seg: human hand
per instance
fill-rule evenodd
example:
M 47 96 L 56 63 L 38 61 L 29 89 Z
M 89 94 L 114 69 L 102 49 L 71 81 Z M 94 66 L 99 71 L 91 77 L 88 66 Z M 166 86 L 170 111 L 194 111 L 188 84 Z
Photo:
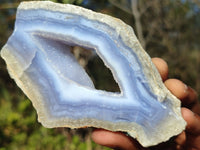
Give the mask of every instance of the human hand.
M 125 150 L 200 150 L 200 104 L 198 100 L 197 93 L 191 88 L 187 86 L 182 82 L 180 80 L 174 79 L 167 79 L 168 75 L 168 67 L 165 61 L 159 58 L 153 58 L 152 60 L 159 72 L 165 85 L 171 92 L 174 95 L 179 99 L 181 100 L 182 105 L 181 112 L 182 110 L 182 115 L 185 120 L 187 123 L 186 129 L 180 134 L 179 135 L 168 142 L 163 143 L 157 146 L 147 148 L 143 148 L 137 141 L 131 138 L 120 132 L 115 132 L 109 131 L 102 129 L 97 129 L 93 131 L 92 136 L 93 141 L 97 143 L 98 144 L 108 147 L 116 149 Z

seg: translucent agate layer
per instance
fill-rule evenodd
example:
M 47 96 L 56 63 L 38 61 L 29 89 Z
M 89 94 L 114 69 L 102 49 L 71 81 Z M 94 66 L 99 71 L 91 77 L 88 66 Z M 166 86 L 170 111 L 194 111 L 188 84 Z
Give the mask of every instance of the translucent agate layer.
M 127 25 L 120 20 L 109 16 L 91 11 L 77 6 L 58 4 L 50 2 L 39 1 L 35 2 L 22 2 L 18 8 L 15 26 L 15 30 L 2 50 L 1 55 L 6 62 L 10 74 L 17 84 L 31 100 L 38 113 L 38 119 L 44 126 L 49 128 L 58 127 L 68 127 L 72 128 L 89 127 L 93 127 L 102 128 L 114 131 L 122 131 L 137 139 L 143 146 L 151 146 L 167 140 L 171 137 L 178 134 L 184 129 L 186 124 L 181 115 L 180 110 L 180 102 L 167 90 L 163 84 L 160 76 L 147 53 L 143 50 L 134 33 L 131 27 Z M 95 51 L 104 62 L 107 67 L 111 70 L 114 77 L 120 88 L 120 93 L 109 92 L 95 89 L 92 81 L 86 72 L 78 63 L 70 51 L 70 46 L 80 46 Z

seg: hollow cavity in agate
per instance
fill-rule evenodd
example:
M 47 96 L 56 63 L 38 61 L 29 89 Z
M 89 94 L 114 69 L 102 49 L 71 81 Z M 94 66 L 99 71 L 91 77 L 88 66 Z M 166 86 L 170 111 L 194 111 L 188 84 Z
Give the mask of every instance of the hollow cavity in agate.
M 18 8 L 15 26 L 15 30 L 2 50 L 1 55 L 6 62 L 8 70 L 12 78 L 14 78 L 17 84 L 31 100 L 38 113 L 38 120 L 47 128 L 62 127 L 79 128 L 84 126 L 102 128 L 114 131 L 122 131 L 137 139 L 143 146 L 151 146 L 167 140 L 171 137 L 180 133 L 185 127 L 185 122 L 181 116 L 180 109 L 180 103 L 165 87 L 155 67 L 152 63 L 150 58 L 142 48 L 135 35 L 131 27 L 127 25 L 118 19 L 82 8 L 77 6 L 69 5 L 63 5 L 45 1 L 36 2 L 22 2 Z M 86 72 L 79 64 L 70 51 L 71 46 L 80 46 L 95 51 L 105 64 L 111 71 L 120 88 L 121 93 L 109 92 L 95 89 L 92 81 Z

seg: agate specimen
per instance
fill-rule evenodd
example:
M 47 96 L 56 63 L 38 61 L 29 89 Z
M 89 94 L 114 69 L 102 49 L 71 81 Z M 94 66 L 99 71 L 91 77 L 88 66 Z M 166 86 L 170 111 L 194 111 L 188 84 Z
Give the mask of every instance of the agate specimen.
M 44 126 L 49 128 L 58 127 L 63 127 L 78 128 L 87 126 L 107 129 L 113 131 L 121 131 L 126 132 L 131 136 L 139 141 L 145 147 L 157 144 L 167 140 L 171 137 L 178 134 L 184 130 L 186 124 L 181 115 L 179 100 L 168 91 L 163 84 L 160 76 L 147 53 L 142 48 L 134 33 L 132 28 L 124 23 L 120 20 L 107 15 L 98 13 L 76 6 L 64 4 L 58 4 L 46 1 L 37 1 L 33 2 L 24 2 L 18 7 L 15 26 L 15 30 L 2 50 L 1 55 L 6 62 L 8 70 L 11 76 L 17 84 L 31 100 L 38 113 L 38 119 Z M 95 51 L 105 64 L 111 70 L 114 77 L 120 88 L 121 93 L 109 92 L 95 89 L 92 81 L 86 72 L 77 62 L 70 50 L 71 46 L 80 46 Z

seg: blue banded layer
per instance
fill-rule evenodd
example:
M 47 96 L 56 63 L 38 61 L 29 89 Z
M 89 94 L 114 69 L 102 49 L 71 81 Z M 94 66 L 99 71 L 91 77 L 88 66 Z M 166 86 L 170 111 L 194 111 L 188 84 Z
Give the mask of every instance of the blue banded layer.
M 152 68 L 145 67 L 142 63 L 142 57 L 137 55 L 138 47 L 130 47 L 124 40 L 120 33 L 116 32 L 116 29 L 97 18 L 96 20 L 90 19 L 82 15 L 71 12 L 62 12 L 44 9 L 18 9 L 14 32 L 3 49 L 2 55 L 8 64 L 11 76 L 15 79 L 17 83 L 32 101 L 37 111 L 39 117 L 39 121 L 46 127 L 52 127 L 65 126 L 75 128 L 87 126 L 99 127 L 115 131 L 123 131 L 128 132 L 132 137 L 137 137 L 139 141 L 146 140 L 151 142 L 141 143 L 145 146 L 153 145 L 159 142 L 149 139 L 153 137 L 162 140 L 166 140 L 172 135 L 168 135 L 163 139 L 157 132 L 165 132 L 165 127 L 169 127 L 175 122 L 185 122 L 177 114 L 174 110 L 173 104 L 167 95 L 163 96 L 163 100 L 159 101 L 160 96 L 152 90 L 149 80 L 149 76 L 145 73 L 147 69 L 150 73 Z M 120 88 L 120 93 L 109 92 L 95 89 L 92 81 L 83 68 L 78 63 L 70 51 L 72 46 L 80 46 L 95 51 L 111 71 Z M 15 59 L 16 63 L 10 62 L 6 58 L 7 52 Z M 173 134 L 177 134 L 181 132 L 176 126 Z M 145 134 L 141 137 L 136 134 Z M 165 123 L 166 121 L 171 121 L 172 123 Z M 17 72 L 15 68 L 19 68 Z M 137 129 L 142 131 L 136 131 Z

